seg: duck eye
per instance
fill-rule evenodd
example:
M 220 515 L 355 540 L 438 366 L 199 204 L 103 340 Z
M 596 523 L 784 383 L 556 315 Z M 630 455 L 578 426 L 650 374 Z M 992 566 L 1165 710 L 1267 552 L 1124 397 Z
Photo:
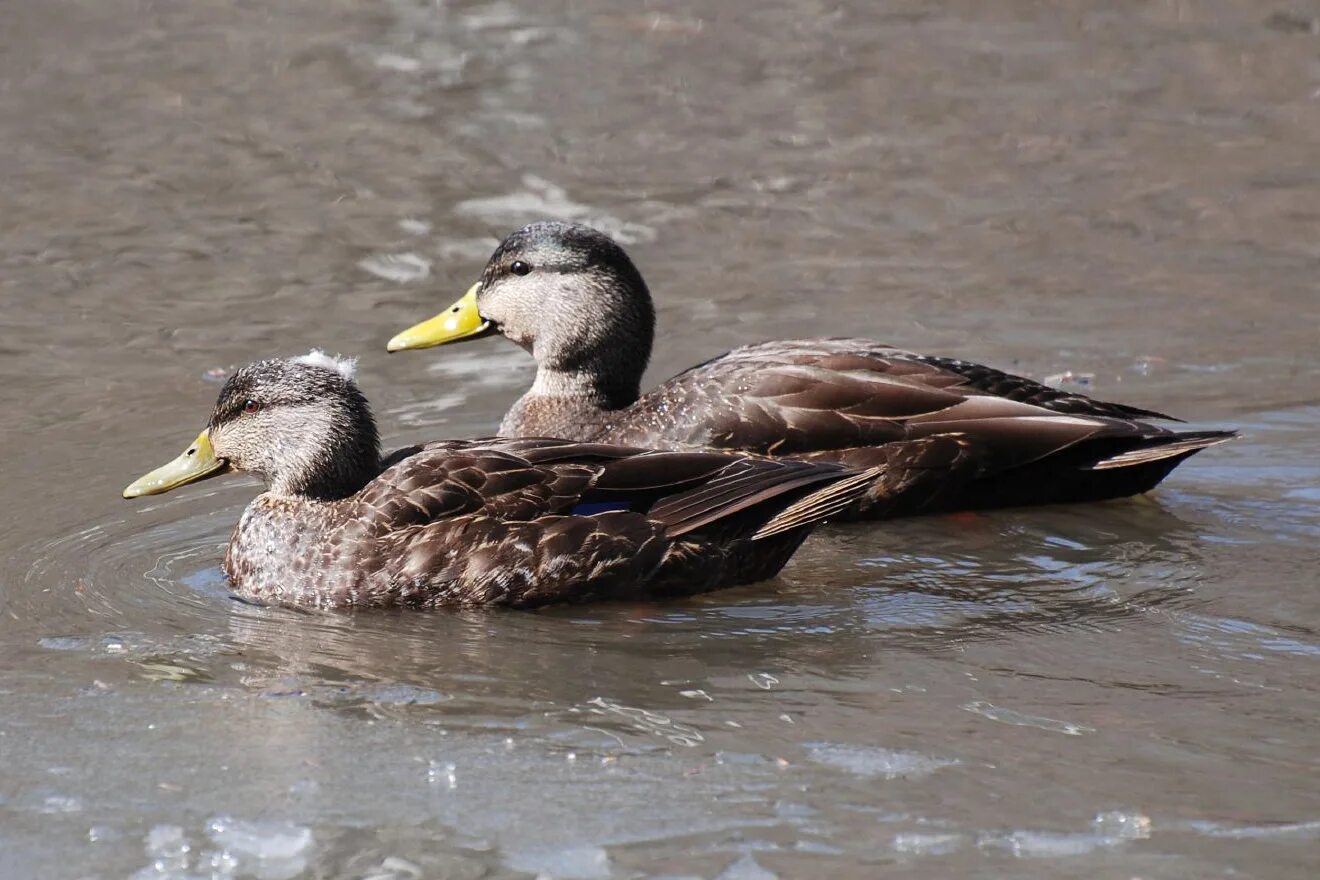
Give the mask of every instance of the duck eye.
M 514 275 L 524 276 L 528 274 L 532 271 L 532 267 L 529 263 L 519 260 L 515 260 L 510 266 L 510 270 Z
M 242 408 L 242 412 L 249 415 L 258 412 L 260 408 L 260 404 L 256 401 L 252 399 L 246 399 Z

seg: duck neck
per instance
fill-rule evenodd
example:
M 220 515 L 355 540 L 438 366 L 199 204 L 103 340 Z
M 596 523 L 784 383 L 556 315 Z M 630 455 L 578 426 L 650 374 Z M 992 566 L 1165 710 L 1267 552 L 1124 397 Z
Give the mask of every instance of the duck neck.
M 572 333 L 551 332 L 546 339 L 533 342 L 530 348 L 539 368 L 531 392 L 545 396 L 568 396 L 590 398 L 604 409 L 618 409 L 633 403 L 639 395 L 640 383 L 648 363 L 653 341 L 653 318 L 644 321 L 620 319 L 595 322 L 575 319 Z
M 317 501 L 341 500 L 358 492 L 380 473 L 381 467 L 378 433 L 365 401 L 361 400 L 350 406 L 312 409 L 303 415 L 303 430 L 298 439 L 288 442 L 282 450 L 282 461 L 268 481 L 268 492 L 279 496 Z
M 314 501 L 335 501 L 344 499 L 358 492 L 379 474 L 381 469 L 379 455 L 374 453 L 354 460 L 336 461 L 332 467 L 315 468 L 283 475 L 271 482 L 268 491 L 273 495 Z
M 561 366 L 543 365 L 539 368 L 533 384 L 528 394 L 537 397 L 560 397 L 589 402 L 593 408 L 604 410 L 617 410 L 632 404 L 639 397 L 641 376 L 645 363 L 639 367 L 622 359 L 611 361 L 602 360 L 587 364 L 584 368 L 576 365 L 566 368 Z
M 501 436 L 546 436 L 580 440 L 591 439 L 607 425 L 611 414 L 634 403 L 639 393 L 639 376 L 621 382 L 612 380 L 597 372 L 564 371 L 541 366 L 532 387 L 517 401 L 505 416 L 500 431 Z

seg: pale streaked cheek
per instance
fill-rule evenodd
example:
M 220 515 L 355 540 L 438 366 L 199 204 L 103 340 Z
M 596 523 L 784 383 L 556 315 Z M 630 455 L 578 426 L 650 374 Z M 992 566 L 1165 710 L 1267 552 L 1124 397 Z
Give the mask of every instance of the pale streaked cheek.
M 242 416 L 213 432 L 212 444 L 217 457 L 226 459 L 232 468 L 258 473 L 268 471 L 268 462 L 279 443 L 278 435 L 273 431 L 268 419 L 261 416 Z
M 241 441 L 241 431 L 236 429 L 234 425 L 230 423 L 218 429 L 213 429 L 211 433 L 212 446 L 217 458 L 226 460 L 232 469 L 247 470 L 248 466 L 247 458 L 243 453 L 243 445 Z
M 217 458 L 224 459 L 234 466 L 236 457 L 231 440 L 231 433 L 228 426 L 210 429 L 210 438 L 213 451 Z

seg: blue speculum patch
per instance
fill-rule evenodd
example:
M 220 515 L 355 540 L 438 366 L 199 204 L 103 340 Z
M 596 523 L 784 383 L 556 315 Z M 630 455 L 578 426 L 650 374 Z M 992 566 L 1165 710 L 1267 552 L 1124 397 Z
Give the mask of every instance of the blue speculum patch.
M 626 511 L 631 509 L 630 505 L 627 501 L 621 500 L 616 501 L 596 502 L 579 504 L 572 509 L 571 513 L 574 515 L 589 515 L 612 511 Z

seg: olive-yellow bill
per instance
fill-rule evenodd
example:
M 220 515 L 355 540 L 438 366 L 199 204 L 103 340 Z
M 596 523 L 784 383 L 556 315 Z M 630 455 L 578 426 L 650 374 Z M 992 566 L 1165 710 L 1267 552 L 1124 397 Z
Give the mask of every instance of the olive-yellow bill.
M 386 346 L 389 352 L 427 348 L 460 341 L 480 338 L 495 332 L 491 322 L 482 318 L 477 307 L 477 293 L 481 286 L 479 282 L 472 285 L 460 299 L 441 313 L 406 330 L 393 337 Z
M 172 461 L 144 475 L 123 490 L 123 498 L 131 498 L 164 493 L 180 486 L 223 473 L 228 467 L 226 460 L 216 458 L 207 429 L 202 431 L 188 448 Z

